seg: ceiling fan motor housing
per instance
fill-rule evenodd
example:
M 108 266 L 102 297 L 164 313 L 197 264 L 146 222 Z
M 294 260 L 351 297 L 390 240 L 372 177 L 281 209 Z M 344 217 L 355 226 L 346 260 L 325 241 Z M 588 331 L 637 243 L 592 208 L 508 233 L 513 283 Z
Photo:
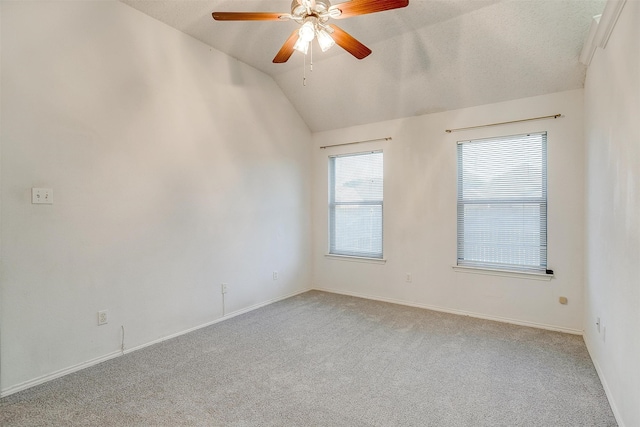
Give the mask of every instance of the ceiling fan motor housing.
M 292 0 L 291 7 L 291 18 L 301 23 L 308 16 L 315 16 L 324 23 L 330 16 L 330 9 L 331 3 L 327 0 Z

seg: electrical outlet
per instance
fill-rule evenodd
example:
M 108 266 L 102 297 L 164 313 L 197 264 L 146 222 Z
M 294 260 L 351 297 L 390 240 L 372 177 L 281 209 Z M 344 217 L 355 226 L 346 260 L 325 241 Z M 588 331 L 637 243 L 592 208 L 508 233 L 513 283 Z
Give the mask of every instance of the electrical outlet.
M 226 294 L 228 290 L 228 285 L 226 283 L 222 283 L 224 284 L 221 284 L 221 290 L 222 294 Z
M 32 188 L 32 204 L 53 204 L 53 190 L 46 188 Z
M 278 280 L 278 271 L 273 271 L 273 272 L 272 276 L 273 280 Z
M 407 283 L 411 283 L 412 281 L 412 273 L 406 273 L 405 276 L 405 280 Z
M 98 326 L 103 325 L 108 323 L 108 311 L 106 310 L 101 310 L 103 311 L 98 311 Z

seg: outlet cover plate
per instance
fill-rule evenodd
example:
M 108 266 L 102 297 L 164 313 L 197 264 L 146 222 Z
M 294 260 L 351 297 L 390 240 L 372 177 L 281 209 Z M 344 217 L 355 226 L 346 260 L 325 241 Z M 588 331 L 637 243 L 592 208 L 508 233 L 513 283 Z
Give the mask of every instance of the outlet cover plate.
M 98 312 L 98 326 L 103 325 L 108 323 L 108 311 L 106 310 L 102 310 Z
M 53 204 L 53 190 L 48 188 L 32 188 L 32 204 Z

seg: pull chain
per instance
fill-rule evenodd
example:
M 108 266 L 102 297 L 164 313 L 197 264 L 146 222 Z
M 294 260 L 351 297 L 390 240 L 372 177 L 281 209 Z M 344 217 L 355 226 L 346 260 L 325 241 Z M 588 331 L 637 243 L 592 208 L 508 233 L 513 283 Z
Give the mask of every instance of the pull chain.
M 306 55 L 307 54 L 303 55 L 303 86 L 306 86 Z
M 306 54 L 304 54 L 303 57 L 303 86 L 306 86 Z M 310 72 L 314 71 L 313 70 L 313 43 L 311 42 L 309 43 L 310 53 Z

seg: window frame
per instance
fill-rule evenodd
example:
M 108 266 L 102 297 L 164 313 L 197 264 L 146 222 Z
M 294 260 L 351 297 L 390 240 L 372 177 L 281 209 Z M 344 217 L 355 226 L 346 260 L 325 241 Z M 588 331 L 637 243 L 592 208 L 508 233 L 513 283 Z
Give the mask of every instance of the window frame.
M 384 262 L 384 158 L 383 149 L 377 150 L 370 150 L 359 152 L 348 153 L 332 155 L 328 156 L 328 250 L 326 256 L 332 258 L 350 259 L 374 262 Z M 382 154 L 382 198 L 378 201 L 347 201 L 335 202 L 335 192 L 335 159 L 338 158 L 372 155 L 373 154 Z M 379 206 L 381 215 L 380 226 L 380 253 L 341 251 L 335 251 L 336 224 L 335 217 L 335 206 Z
M 548 135 L 547 131 L 542 131 L 458 141 L 456 158 L 457 162 L 457 208 L 456 219 L 457 223 L 456 244 L 456 264 L 453 268 L 459 271 L 472 272 L 483 274 L 493 274 L 518 277 L 537 276 L 547 280 L 553 277 L 553 271 L 548 269 Z M 489 196 L 482 198 L 475 197 L 467 199 L 463 199 L 464 167 L 462 159 L 462 146 L 466 144 L 508 141 L 516 142 L 534 135 L 540 135 L 542 139 L 541 154 L 541 167 L 540 186 L 542 193 L 540 197 L 528 197 L 514 198 Z M 540 222 L 536 233 L 540 234 L 540 260 L 539 265 L 509 264 L 497 262 L 485 259 L 481 261 L 465 259 L 464 251 L 465 247 L 464 236 L 465 215 L 464 206 L 471 204 L 490 206 L 492 204 L 514 204 L 514 202 L 526 205 L 540 206 Z

